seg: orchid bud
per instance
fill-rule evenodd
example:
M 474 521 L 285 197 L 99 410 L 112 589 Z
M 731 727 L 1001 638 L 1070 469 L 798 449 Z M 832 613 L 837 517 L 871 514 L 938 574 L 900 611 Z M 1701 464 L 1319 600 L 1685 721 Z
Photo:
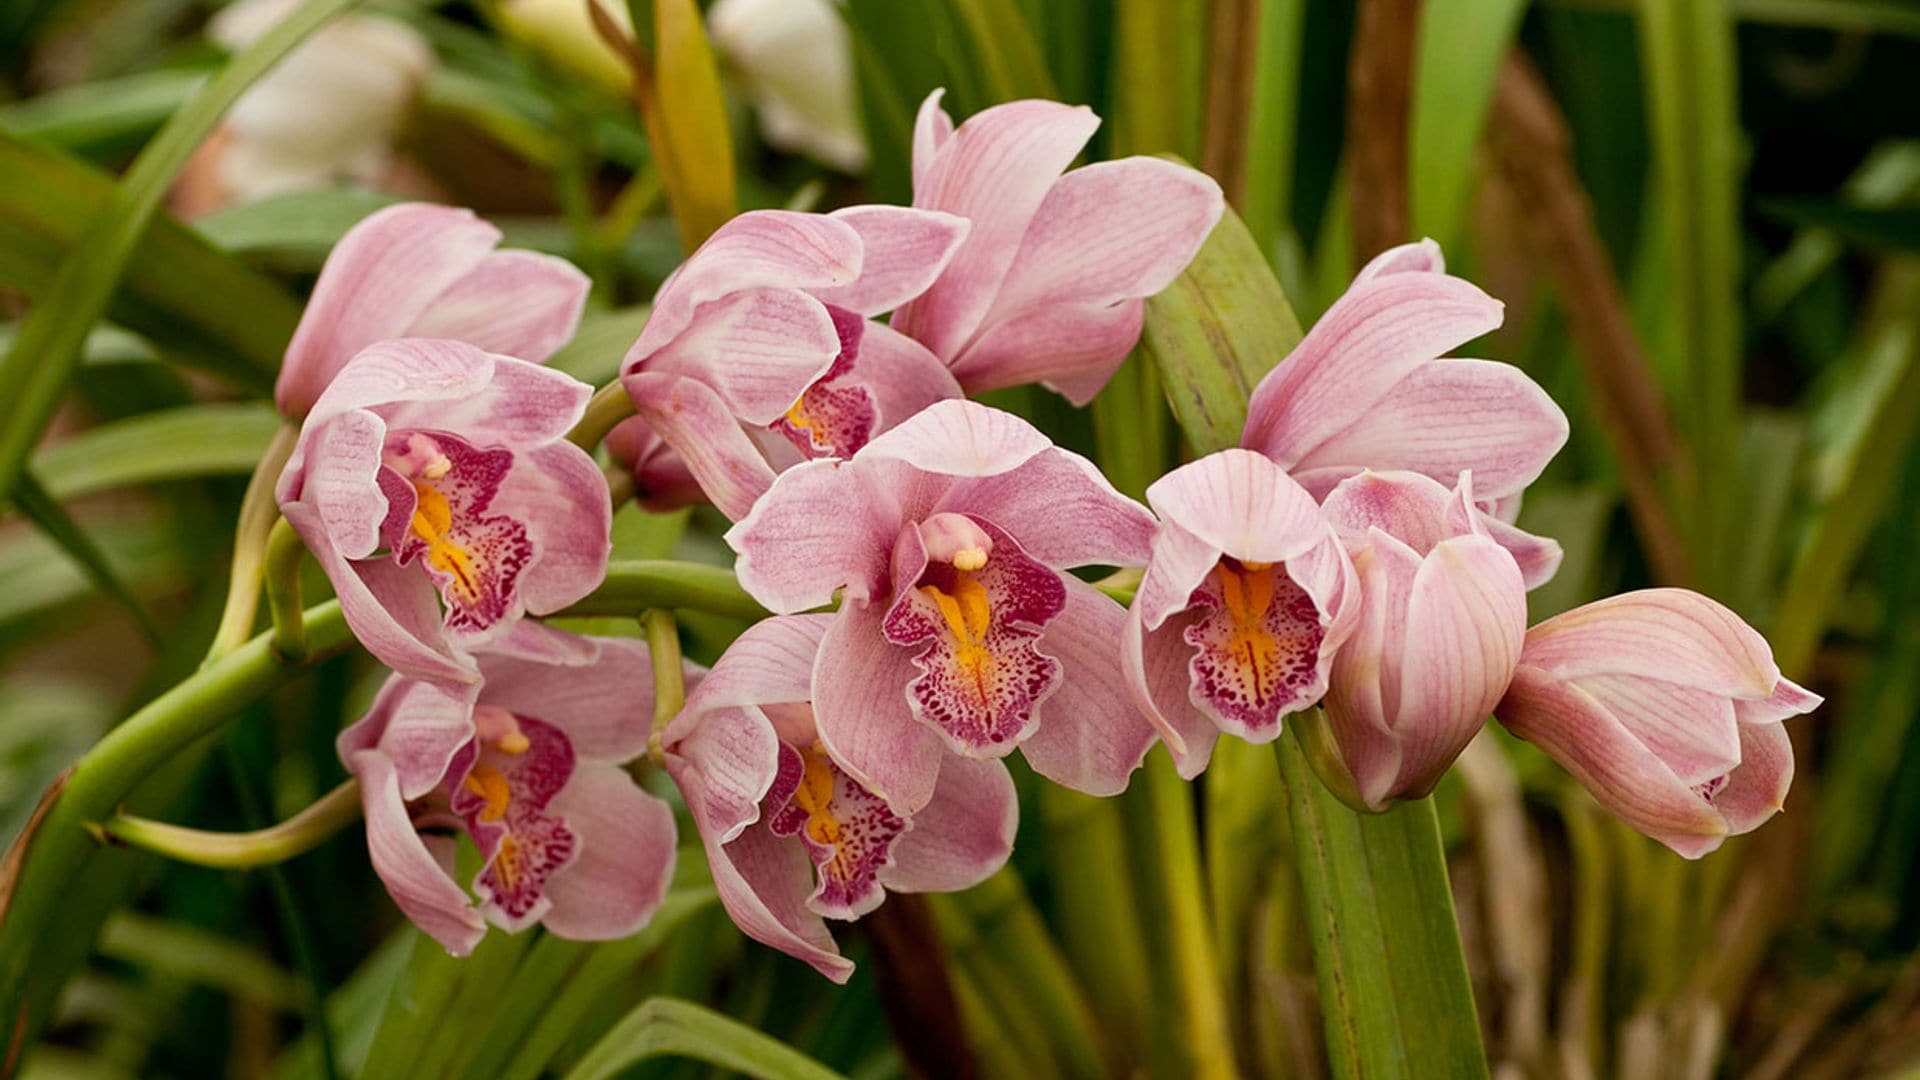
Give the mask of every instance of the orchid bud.
M 1782 721 L 1817 708 L 1822 699 L 1781 676 L 1765 640 L 1733 612 L 1703 595 L 1680 589 L 1650 589 L 1599 600 L 1550 619 L 1529 630 L 1512 685 L 1495 712 L 1509 731 L 1538 745 L 1583 783 L 1598 801 L 1624 821 L 1690 859 L 1718 848 L 1727 836 L 1750 832 L 1781 808 L 1793 775 L 1793 751 Z

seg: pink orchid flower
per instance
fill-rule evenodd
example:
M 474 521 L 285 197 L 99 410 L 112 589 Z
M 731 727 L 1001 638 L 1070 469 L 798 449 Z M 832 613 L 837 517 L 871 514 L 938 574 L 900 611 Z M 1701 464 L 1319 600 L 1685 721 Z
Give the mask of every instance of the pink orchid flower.
M 501 231 L 467 210 L 422 203 L 394 205 L 373 213 L 349 230 L 329 254 L 286 355 L 276 388 L 276 403 L 283 416 L 302 418 L 342 368 L 364 348 L 384 340 L 409 337 L 460 340 L 487 351 L 543 362 L 575 333 L 591 281 L 564 259 L 520 250 L 495 250 Z
M 1149 562 L 1126 621 L 1121 651 L 1129 688 L 1167 744 L 1182 775 L 1190 779 L 1205 769 L 1221 730 L 1258 744 L 1278 737 L 1284 716 L 1313 706 L 1326 691 L 1333 658 L 1354 629 L 1362 594 L 1352 565 L 1312 497 L 1273 462 L 1248 450 L 1232 449 L 1212 454 L 1174 470 L 1147 488 L 1148 501 L 1160 518 Z
M 591 389 L 563 373 L 452 341 L 405 339 L 372 345 L 342 369 L 311 409 L 276 490 L 280 508 L 333 583 L 350 628 L 376 658 L 406 675 L 469 682 L 478 676 L 468 652 L 512 628 L 523 613 L 550 614 L 582 598 L 602 581 L 610 551 L 610 504 L 606 480 L 589 455 L 564 438 L 583 413 Z
M 887 892 L 953 891 L 970 887 L 1002 867 L 1011 851 L 1019 811 L 1013 785 L 1003 763 L 948 755 L 940 762 L 930 801 L 912 813 L 899 812 L 837 765 L 821 744 L 812 702 L 817 656 L 835 617 L 808 615 L 766 619 L 743 634 L 716 663 L 663 736 L 667 770 L 680 788 L 699 829 L 720 898 L 736 924 L 750 937 L 805 961 L 835 982 L 846 982 L 853 965 L 840 955 L 823 919 L 855 920 L 882 904 Z
M 643 421 L 676 452 L 715 506 L 737 521 L 771 482 L 777 468 L 811 457 L 849 456 L 875 434 L 934 401 L 959 396 L 959 387 L 938 360 L 912 340 L 871 319 L 921 292 L 939 274 L 968 230 L 966 222 L 951 215 L 886 206 L 857 206 L 824 215 L 777 211 L 750 211 L 721 226 L 659 289 L 648 321 L 622 364 L 622 378 Z
M 1355 633 L 1336 654 L 1325 704 L 1331 731 L 1363 801 L 1376 811 L 1392 800 L 1427 795 L 1492 712 L 1513 677 L 1526 627 L 1526 588 L 1516 561 L 1490 537 L 1474 504 L 1468 472 L 1452 492 L 1420 473 L 1367 471 L 1339 483 L 1323 502 L 1323 511 L 1351 555 L 1361 584 L 1360 615 Z
M 955 129 L 935 90 L 920 107 L 913 144 L 914 206 L 957 214 L 973 223 L 966 241 L 932 287 L 895 313 L 891 326 L 933 350 L 969 394 L 1039 381 L 1077 404 L 1085 404 L 1105 385 L 1141 335 L 1145 298 L 1163 290 L 1190 262 L 1224 211 L 1219 185 L 1203 173 L 1165 160 L 1138 156 L 1066 171 L 1101 122 L 1090 109 L 1041 100 L 1016 101 L 983 110 Z
M 395 674 L 385 684 L 366 715 L 339 735 L 338 753 L 360 784 L 372 863 L 396 903 L 416 925 L 457 956 L 471 952 L 490 924 L 515 933 L 537 922 L 564 939 L 607 940 L 628 936 L 644 924 L 665 896 L 675 857 L 676 833 L 669 805 L 638 788 L 620 764 L 646 751 L 652 706 L 650 662 L 646 646 L 628 639 L 577 639 L 564 664 L 494 651 L 479 656 L 484 682 L 457 686 Z M 477 847 L 483 864 L 467 892 L 452 876 L 455 842 L 449 831 L 465 833 Z M 517 632 L 502 643 L 517 646 Z
M 1718 849 L 1726 837 L 1753 831 L 1781 807 L 1793 777 L 1793 753 L 1782 721 L 1817 708 L 1822 699 L 1781 676 L 1765 640 L 1729 609 L 1698 593 L 1677 589 L 1650 589 L 1602 599 L 1551 618 L 1528 631 L 1513 682 L 1495 714 L 1511 732 L 1538 745 L 1584 784 L 1597 800 L 1622 820 L 1690 859 Z
M 1452 489 L 1461 473 L 1471 469 L 1482 505 L 1489 534 L 1514 554 L 1531 588 L 1551 577 L 1561 558 L 1558 544 L 1510 525 L 1520 492 L 1538 476 L 1568 437 L 1567 417 L 1541 388 L 1514 366 L 1485 360 L 1444 358 L 1444 354 L 1500 326 L 1503 306 L 1467 281 L 1445 274 L 1440 247 L 1429 240 L 1388 250 L 1364 267 L 1344 295 L 1323 315 L 1292 353 L 1263 379 L 1252 395 L 1241 444 L 1276 461 L 1318 498 L 1361 469 L 1418 472 Z
M 1153 521 L 1144 508 L 1121 495 L 1083 458 L 1053 446 L 1046 437 L 1018 417 L 967 401 L 939 402 L 870 442 L 850 459 L 810 461 L 783 472 L 749 515 L 728 532 L 742 586 L 775 613 L 795 614 L 843 597 L 820 645 L 811 697 L 820 745 L 852 779 L 903 816 L 918 812 L 932 799 L 945 755 L 996 759 L 1019 747 L 1035 770 L 1063 784 L 1098 795 L 1121 791 L 1154 737 L 1124 691 L 1116 648 L 1126 616 L 1118 603 L 1063 570 L 1084 565 L 1140 565 L 1146 558 Z

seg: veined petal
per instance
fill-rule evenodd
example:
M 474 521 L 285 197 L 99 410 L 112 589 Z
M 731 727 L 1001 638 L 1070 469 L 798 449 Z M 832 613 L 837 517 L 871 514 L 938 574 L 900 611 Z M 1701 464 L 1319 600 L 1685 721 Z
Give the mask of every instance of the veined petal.
M 578 854 L 546 881 L 545 894 L 552 905 L 541 920 L 546 929 L 559 937 L 576 940 L 613 940 L 630 936 L 646 923 L 665 897 L 674 866 L 676 834 L 672 811 L 664 801 L 642 791 L 620 766 L 603 762 L 582 762 L 548 806 L 578 836 Z
M 943 761 L 932 800 L 912 818 L 911 829 L 894 842 L 892 863 L 879 871 L 879 882 L 892 892 L 950 892 L 971 888 L 1002 868 L 1011 852 L 1018 823 L 1018 803 L 1011 778 L 1002 762 L 949 757 Z
M 856 457 L 859 462 L 897 460 L 924 472 L 956 477 L 980 477 L 1006 473 L 1053 446 L 1050 440 L 1026 421 L 1007 412 L 964 400 L 950 400 L 933 404 L 870 442 Z
M 564 665 L 489 652 L 478 657 L 484 682 L 480 703 L 550 723 L 561 729 L 579 758 L 617 763 L 631 760 L 646 751 L 653 705 L 653 688 L 650 655 L 644 643 L 626 638 L 594 638 L 599 654 L 588 664 Z
M 835 616 L 827 614 L 771 617 L 760 621 L 739 636 L 715 664 L 664 733 L 664 742 L 670 747 L 695 733 L 709 710 L 805 702 L 811 700 L 814 663 L 821 641 Z
M 541 364 L 570 339 L 577 328 L 592 283 L 589 278 L 565 259 L 522 250 L 492 251 L 432 301 L 425 311 L 394 336 L 456 339 L 488 351 Z
M 295 497 L 309 507 L 335 547 L 348 558 L 366 558 L 380 546 L 382 525 L 390 507 L 380 485 L 381 454 L 388 428 L 376 414 L 362 409 L 338 415 L 310 430 L 302 440 L 302 472 Z
M 962 389 L 945 366 L 922 345 L 884 324 L 868 321 L 864 331 L 856 377 L 871 393 L 878 414 L 876 432 L 884 431 L 902 422 L 938 401 L 963 397 Z
M 971 228 L 965 218 L 937 211 L 878 205 L 859 205 L 834 211 L 830 216 L 854 228 L 862 243 L 862 263 L 859 277 L 848 285 L 810 290 L 819 300 L 869 317 L 891 311 L 927 290 L 947 266 Z
M 1168 618 L 1189 609 L 1192 595 L 1219 562 L 1223 552 L 1170 520 L 1164 520 L 1156 531 L 1148 564 L 1131 606 L 1141 612 L 1144 630 L 1156 631 Z
M 1743 725 L 1763 725 L 1777 723 L 1798 715 L 1808 713 L 1823 703 L 1823 698 L 1782 677 L 1777 683 L 1771 695 L 1764 700 L 1736 699 L 1734 705 L 1737 721 Z
M 834 457 L 849 458 L 871 438 L 878 426 L 878 407 L 873 394 L 862 379 L 853 376 L 854 367 L 864 355 L 863 342 L 867 328 L 878 327 L 845 308 L 827 308 L 839 335 L 840 348 L 830 368 L 803 391 L 786 412 L 769 427 L 787 439 L 803 458 Z
M 785 471 L 724 538 L 738 555 L 735 569 L 741 586 L 776 613 L 792 614 L 828 603 L 839 588 L 847 587 L 850 600 L 886 596 L 891 547 L 899 528 L 898 515 L 877 501 L 849 463 L 828 459 L 803 463 Z
M 1575 681 L 1582 690 L 1610 712 L 1614 719 L 1664 762 L 1682 782 L 1695 787 L 1709 784 L 1724 776 L 1740 762 L 1741 742 L 1732 704 L 1725 696 L 1644 678 L 1618 675 L 1587 677 Z
M 274 397 L 280 411 L 291 418 L 302 415 L 313 405 L 347 361 L 362 349 L 385 339 L 402 337 L 433 300 L 474 269 L 500 239 L 499 230 L 464 209 L 410 202 L 377 211 L 349 230 L 330 253 L 287 352 Z
M 953 121 L 939 105 L 946 89 L 937 88 L 928 94 L 918 109 L 912 146 L 912 179 L 915 191 L 930 190 L 936 175 L 939 152 L 951 137 L 954 130 Z
M 386 758 L 403 800 L 420 798 L 440 785 L 457 752 L 474 738 L 473 707 L 478 686 L 473 684 L 450 686 L 397 674 L 389 676 L 363 718 L 341 733 L 335 745 L 344 763 L 360 750 L 377 749 Z
M 354 410 L 388 407 L 403 403 L 468 401 L 485 393 L 494 377 L 495 356 L 460 342 L 411 338 L 380 341 L 363 349 L 335 373 L 308 413 L 303 428 L 311 430 L 339 415 Z
M 879 876 L 892 861 L 892 846 L 911 826 L 880 797 L 856 783 L 817 743 L 800 749 L 782 742 L 778 772 L 764 804 L 763 818 L 774 835 L 794 838 L 805 847 L 814 866 L 817 885 L 806 901 L 810 911 L 828 918 L 856 920 L 879 906 L 885 895 Z
M 1078 303 L 1040 306 L 986 326 L 952 363 L 955 378 L 972 394 L 1033 383 L 1043 384 L 1077 405 L 1085 405 L 1103 388 L 1139 339 L 1144 321 L 1144 302 L 1136 299 L 1109 304 Z
M 471 364 L 484 355 L 492 363 L 486 387 L 457 400 L 403 401 L 388 411 L 389 427 L 440 430 L 466 435 L 478 443 L 519 447 L 549 443 L 565 437 L 582 416 L 594 389 L 568 374 L 509 356 L 483 354 L 479 349 L 459 343 L 410 339 L 384 343 L 383 347 L 402 350 L 437 348 L 468 352 Z
M 1369 805 L 1382 806 L 1405 762 L 1403 738 L 1393 722 L 1400 710 L 1402 658 L 1406 650 L 1408 601 L 1421 564 L 1418 554 L 1392 537 L 1375 531 L 1353 559 L 1361 594 L 1360 611 L 1353 634 L 1334 655 L 1324 704 L 1329 728 L 1339 748 L 1343 762 Z
M 1293 558 L 1327 537 L 1327 524 L 1313 498 L 1272 461 L 1248 450 L 1230 449 L 1211 454 L 1166 474 L 1147 489 L 1148 502 L 1158 514 L 1219 552 L 1244 561 L 1274 563 Z
M 1312 704 L 1324 694 L 1332 649 L 1325 645 L 1327 618 L 1308 591 L 1295 582 L 1285 564 L 1246 564 L 1230 558 L 1222 559 L 1194 593 L 1190 602 L 1209 611 L 1186 628 L 1182 638 L 1193 650 L 1190 666 L 1194 702 L 1227 732 L 1256 743 L 1270 741 L 1279 734 L 1282 717 Z
M 852 600 L 843 604 L 824 634 L 814 666 L 812 703 L 819 739 L 836 763 L 864 788 L 883 797 L 897 813 L 909 817 L 931 800 L 943 754 L 940 734 L 916 721 L 908 703 L 908 685 L 918 674 L 909 651 L 889 643 L 883 631 L 883 611 L 875 605 Z
M 1182 611 L 1158 629 L 1145 631 L 1141 609 L 1137 607 L 1130 612 L 1123 640 L 1122 667 L 1136 703 L 1165 742 L 1181 777 L 1190 780 L 1206 770 L 1220 727 L 1192 704 L 1189 664 L 1193 652 L 1183 638 L 1188 625 L 1204 616 L 1201 612 Z
M 612 511 L 606 478 L 590 455 L 570 442 L 560 441 L 525 452 L 503 482 L 493 504 L 495 511 L 525 524 L 533 555 L 518 584 L 527 611 L 542 615 L 558 611 L 584 598 L 604 580 L 611 549 L 610 528 Z
M 423 445 L 438 459 L 421 472 L 403 477 L 392 468 L 382 470 L 382 478 L 401 490 L 388 501 L 406 514 L 390 513 L 385 530 L 395 563 L 403 567 L 415 563 L 437 585 L 446 608 L 445 627 L 473 644 L 503 631 L 517 619 L 526 605 L 519 584 L 535 553 L 526 522 L 494 508 L 509 473 L 518 468 L 513 451 L 478 449 L 452 436 L 428 436 L 410 433 L 389 436 L 388 458 L 415 455 Z M 410 509 L 404 501 L 404 487 L 410 484 L 415 497 Z
M 711 852 L 743 836 L 760 818 L 760 807 L 776 777 L 780 746 L 773 728 L 756 708 L 707 704 L 697 688 L 663 740 L 667 767 Z
M 364 750 L 354 753 L 347 764 L 358 780 L 366 822 L 369 854 L 372 865 L 395 902 L 410 920 L 455 956 L 467 956 L 484 936 L 487 926 L 453 878 L 429 850 L 412 825 L 390 761 L 377 750 Z
M 1439 274 L 1395 272 L 1353 287 L 1327 311 L 1290 355 L 1255 387 L 1241 445 L 1261 452 L 1287 468 L 1301 462 L 1323 442 L 1353 424 L 1416 368 L 1501 325 L 1502 306 L 1469 282 Z
M 1147 563 L 1155 522 L 1146 509 L 1117 491 L 1092 462 L 1072 452 L 1049 446 L 1008 471 L 957 481 L 937 503 L 941 508 L 978 515 L 1008 530 L 1030 556 L 1049 566 L 1062 569 L 1085 565 L 1139 566 Z
M 1414 272 L 1445 274 L 1445 262 L 1441 247 L 1432 239 L 1423 239 L 1417 242 L 1400 245 L 1389 249 L 1376 256 L 1361 269 L 1354 279 L 1355 286 L 1387 274 Z
M 814 872 L 806 848 L 789 838 L 779 837 L 766 828 L 752 828 L 723 847 L 707 839 L 707 850 L 718 893 L 731 918 L 747 936 L 806 962 L 831 981 L 844 984 L 853 972 L 853 963 L 841 956 L 822 918 L 806 906 L 814 886 Z
M 1603 806 L 1632 826 L 1688 858 L 1697 858 L 1719 847 L 1727 833 L 1727 824 L 1718 812 L 1578 685 L 1522 662 L 1496 715 L 1511 732 L 1537 745 L 1576 777 Z
M 1637 675 L 1735 697 L 1763 699 L 1772 694 L 1781 677 L 1765 640 L 1732 611 L 1705 596 L 1684 589 L 1658 588 L 1626 593 L 1584 605 L 1535 625 L 1528 633 L 1523 663 L 1565 678 L 1607 674 Z
M 1532 482 L 1567 439 L 1569 425 L 1563 412 L 1537 384 L 1512 365 L 1480 360 L 1448 359 L 1417 365 L 1344 430 L 1330 435 L 1305 453 L 1296 464 L 1301 470 L 1341 466 L 1407 470 L 1428 475 L 1444 486 L 1452 487 L 1462 472 L 1472 470 L 1477 493 L 1486 498 L 1516 493 Z
M 1506 549 L 1520 567 L 1526 587 L 1531 590 L 1544 584 L 1556 574 L 1564 554 L 1559 543 L 1552 538 L 1529 533 L 1491 514 L 1482 513 L 1480 521 L 1494 541 Z
M 745 518 L 773 483 L 774 471 L 717 392 L 697 379 L 657 372 L 642 372 L 627 376 L 624 381 L 639 414 L 639 420 L 671 447 L 682 469 L 691 476 L 707 499 L 726 516 L 737 521 Z
M 806 290 L 825 289 L 847 284 L 858 278 L 863 260 L 859 234 L 846 223 L 826 215 L 762 209 L 741 214 L 724 224 L 660 286 L 646 326 L 623 361 L 621 372 L 625 376 L 692 325 L 700 308 L 737 291 L 767 289 Z
M 914 169 L 927 180 L 926 187 L 916 186 L 914 206 L 952 213 L 971 220 L 972 230 L 938 282 L 922 296 L 899 309 L 893 321 L 895 328 L 923 342 L 938 356 L 951 361 L 975 333 L 1013 263 L 1022 240 L 1047 193 L 1096 129 L 1100 120 L 1089 110 L 1048 101 L 1026 100 L 995 106 L 972 116 L 943 142 L 931 167 Z
M 1121 652 L 1114 646 L 1125 638 L 1127 613 L 1115 600 L 1077 578 L 1061 575 L 1066 588 L 1066 606 L 1045 626 L 1036 651 L 1057 661 L 1062 673 L 1057 689 L 1040 704 L 1032 733 L 1020 747 L 1033 770 L 1057 783 L 1088 794 L 1106 796 L 1121 793 L 1157 738 L 1155 729 L 1131 696 Z
M 690 376 L 711 386 L 743 422 L 768 425 L 784 415 L 807 387 L 826 373 L 841 350 L 841 339 L 827 306 L 794 288 L 737 289 L 702 307 L 694 321 L 681 333 L 639 363 L 622 368 L 628 378 L 639 371 Z
M 1741 724 L 1740 729 L 1740 764 L 1729 773 L 1724 787 L 1711 796 L 1713 805 L 1726 821 L 1729 835 L 1740 835 L 1758 828 L 1782 808 L 1794 775 L 1794 760 L 1791 740 L 1781 724 Z

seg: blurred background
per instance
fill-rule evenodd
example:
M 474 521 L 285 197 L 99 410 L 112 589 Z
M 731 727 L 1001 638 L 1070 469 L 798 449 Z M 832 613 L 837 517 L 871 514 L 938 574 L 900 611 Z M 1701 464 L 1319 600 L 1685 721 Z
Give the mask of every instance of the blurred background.
M 1722 599 L 1769 635 L 1783 669 L 1829 699 L 1793 730 L 1799 775 L 1784 816 L 1694 865 L 1621 827 L 1530 747 L 1488 734 L 1439 792 L 1454 887 L 1489 1052 L 1502 1076 L 1840 1077 L 1920 1070 L 1920 737 L 1920 338 L 1920 7 L 1878 0 L 724 0 L 701 6 L 724 85 L 728 168 L 741 208 L 907 201 L 913 111 L 938 86 L 955 118 L 1019 96 L 1087 103 L 1106 119 L 1088 158 L 1174 152 L 1218 177 L 1307 323 L 1374 250 L 1423 235 L 1507 307 L 1506 326 L 1467 351 L 1521 365 L 1573 418 L 1574 438 L 1527 500 L 1521 523 L 1565 545 L 1559 578 L 1530 597 L 1536 619 L 1611 591 L 1683 583 Z M 452 962 L 404 925 L 369 869 L 358 828 L 277 869 L 222 873 L 114 851 L 89 859 L 34 992 L 57 1002 L 28 1076 L 538 1075 L 564 1072 L 636 1002 L 664 993 L 710 1004 L 856 1077 L 969 1068 L 977 1075 L 1190 1075 L 1197 1055 L 1252 1076 L 1316 1075 L 1325 1069 L 1313 979 L 1271 752 L 1235 745 L 1174 805 L 1145 788 L 1099 803 L 1021 779 L 1025 815 L 1013 866 L 987 884 L 841 936 L 862 968 L 845 989 L 738 935 L 705 889 L 696 845 L 656 926 L 632 941 L 591 948 L 544 937 L 492 935 L 472 960 Z M 45 498 L 0 517 L 0 836 L 19 832 L 45 786 L 119 719 L 196 668 L 219 617 L 240 490 L 279 425 L 263 386 L 326 251 L 345 228 L 384 202 L 417 197 L 475 207 L 518 245 L 566 255 L 594 277 L 594 302 L 579 337 L 553 363 L 595 384 L 608 381 L 682 247 L 634 101 L 634 59 L 658 44 L 650 0 L 604 4 L 598 31 L 580 0 L 460 0 L 441 4 L 366 4 L 324 29 L 251 91 L 195 153 L 138 252 L 31 467 Z M 295 6 L 273 0 L 8 0 L 0 25 L 0 336 L 44 289 L 135 153 L 226 59 Z M 320 664 L 146 782 L 140 808 L 200 828 L 246 829 L 291 815 L 344 778 L 332 746 L 381 675 L 351 656 Z M 1079 450 L 1125 446 L 1133 424 L 1172 430 L 1164 408 L 1140 417 L 1017 390 L 992 396 Z M 727 562 L 718 516 L 620 514 L 616 554 Z M 1224 1050 L 1194 1048 L 1159 1006 L 1175 956 L 1220 1005 Z M 913 1015 L 913 965 L 886 961 L 891 934 L 942 954 L 957 1016 Z M 1168 941 L 1161 912 L 1203 903 L 1212 940 Z M 740 626 L 689 618 L 688 653 L 707 662 Z M 1201 892 L 1173 896 L 1167 860 L 1198 867 Z M 1134 493 L 1169 460 L 1111 469 Z M 644 1075 L 702 1071 L 658 1061 Z

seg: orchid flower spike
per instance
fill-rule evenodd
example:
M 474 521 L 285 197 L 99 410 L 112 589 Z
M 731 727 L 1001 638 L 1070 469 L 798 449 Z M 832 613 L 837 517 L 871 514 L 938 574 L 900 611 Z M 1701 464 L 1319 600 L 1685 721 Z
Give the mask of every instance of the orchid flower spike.
M 1221 730 L 1259 744 L 1278 737 L 1283 717 L 1315 705 L 1326 691 L 1334 655 L 1354 630 L 1361 594 L 1353 566 L 1311 496 L 1274 463 L 1253 452 L 1234 449 L 1212 454 L 1174 470 L 1148 488 L 1147 499 L 1160 518 L 1147 568 L 1126 621 L 1121 653 L 1129 688 L 1168 746 L 1181 775 L 1191 779 L 1205 769 Z
M 638 788 L 620 764 L 646 752 L 652 709 L 650 658 L 644 644 L 626 639 L 578 638 L 558 662 L 498 651 L 478 657 L 484 681 L 457 687 L 397 674 L 389 678 L 365 716 L 340 734 L 340 758 L 360 783 L 372 863 L 397 905 L 415 924 L 455 955 L 469 954 L 491 924 L 515 933 L 537 922 L 563 939 L 610 940 L 628 936 L 644 925 L 666 895 L 677 841 L 669 805 Z M 479 850 L 482 865 L 467 891 L 453 878 L 454 841 L 445 830 L 464 832 Z M 534 641 L 530 652 L 549 653 L 546 641 Z M 501 643 L 517 647 L 518 632 Z
M 295 420 L 304 416 L 348 361 L 369 345 L 399 337 L 460 340 L 485 351 L 542 363 L 574 335 L 590 288 L 590 280 L 564 259 L 520 250 L 494 250 L 502 236 L 497 228 L 464 209 L 411 202 L 379 210 L 352 227 L 329 253 L 285 357 L 274 395 L 280 413 Z
M 1384 809 L 1391 800 L 1425 796 L 1489 717 L 1513 677 L 1526 627 L 1526 589 L 1516 560 L 1491 538 L 1474 504 L 1468 472 L 1451 493 L 1427 476 L 1405 472 L 1363 472 L 1340 483 L 1323 502 L 1323 511 L 1351 555 L 1361 583 L 1360 616 L 1355 633 L 1336 654 L 1325 704 L 1332 735 L 1359 794 L 1370 809 Z
M 1482 507 L 1488 532 L 1515 556 L 1531 589 L 1550 578 L 1560 562 L 1559 544 L 1524 532 L 1508 523 L 1519 495 L 1567 440 L 1567 417 L 1540 387 L 1512 365 L 1484 360 L 1443 358 L 1446 353 L 1500 326 L 1503 306 L 1466 280 L 1447 275 L 1439 246 L 1430 240 L 1391 249 L 1372 260 L 1286 359 L 1261 380 L 1251 398 L 1241 445 L 1271 457 L 1319 499 L 1341 480 L 1364 469 L 1417 472 L 1450 489 L 1470 469 Z
M 959 387 L 938 360 L 918 344 L 870 318 L 890 310 L 926 288 L 945 266 L 969 228 L 965 221 L 948 214 L 886 206 L 854 206 L 826 215 L 767 210 L 744 213 L 725 224 L 660 286 L 648 321 L 623 362 L 621 375 L 642 420 L 677 453 L 714 505 L 734 520 L 744 516 L 780 468 L 806 458 L 851 456 L 874 435 L 935 401 L 959 396 Z
M 1815 709 L 1822 699 L 1781 676 L 1765 640 L 1730 610 L 1706 597 L 1681 589 L 1649 589 L 1603 599 L 1552 618 L 1528 630 L 1513 683 L 1495 713 L 1511 732 L 1536 744 L 1575 776 L 1613 814 L 1687 858 L 1697 858 L 1718 848 L 1727 836 L 1753 831 L 1781 808 L 1793 776 L 1793 753 L 1782 721 Z
M 1062 571 L 1084 565 L 1136 566 L 1145 562 L 1153 522 L 1146 510 L 1117 492 L 1086 459 L 1055 447 L 1023 419 L 957 399 L 937 403 L 869 443 L 850 459 L 806 462 L 781 474 L 750 514 L 727 533 L 742 587 L 777 614 L 802 612 L 843 597 L 819 646 L 810 698 L 820 744 L 841 770 L 903 817 L 919 812 L 933 798 L 945 756 L 994 759 L 1020 748 L 1038 773 L 1093 795 L 1118 793 L 1153 741 L 1153 732 L 1127 698 L 1116 648 L 1126 615 L 1106 594 Z
M 1160 158 L 1132 157 L 1066 171 L 1101 122 L 1090 109 L 1041 100 L 1016 101 L 983 110 L 955 129 L 935 90 L 919 108 L 912 154 L 914 206 L 959 215 L 972 222 L 972 232 L 933 287 L 894 314 L 892 327 L 921 342 L 948 366 L 968 394 L 1038 381 L 1083 406 L 1105 385 L 1141 335 L 1145 298 L 1162 290 L 1188 265 L 1224 211 L 1219 185 L 1199 171 Z
M 479 677 L 469 652 L 509 631 L 525 612 L 549 614 L 581 599 L 603 580 L 610 551 L 611 504 L 606 479 L 590 456 L 564 438 L 583 413 L 591 388 L 560 372 L 453 341 L 405 339 L 370 346 L 343 369 L 311 409 L 276 489 L 280 509 L 331 580 L 348 624 L 374 657 L 405 675 L 463 683 Z
M 1011 780 L 1002 762 L 949 755 L 940 760 L 930 799 L 911 814 L 898 811 L 840 767 L 822 745 L 812 702 L 817 656 L 835 617 L 807 615 L 765 619 L 737 639 L 700 684 L 663 736 L 666 768 L 681 790 L 701 835 L 721 901 L 737 925 L 750 937 L 805 961 L 835 982 L 846 982 L 853 965 L 840 955 L 823 919 L 855 920 L 881 905 L 887 892 L 956 891 L 980 882 L 1004 865 L 1013 843 L 1019 808 Z

